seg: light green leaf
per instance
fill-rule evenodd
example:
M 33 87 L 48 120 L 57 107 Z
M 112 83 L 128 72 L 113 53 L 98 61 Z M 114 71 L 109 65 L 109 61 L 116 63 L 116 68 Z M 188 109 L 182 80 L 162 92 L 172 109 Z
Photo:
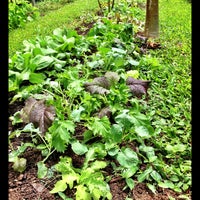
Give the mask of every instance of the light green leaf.
M 143 172 L 137 177 L 138 181 L 139 182 L 143 182 L 147 177 L 153 170 L 151 166 Z
M 178 182 L 179 181 L 179 177 L 176 175 L 172 175 L 170 178 L 170 180 L 174 182 Z
M 112 148 L 108 150 L 108 154 L 111 156 L 115 156 L 119 151 L 119 149 L 115 147 Z
M 40 73 L 32 73 L 34 72 L 30 73 L 29 77 L 29 81 L 33 84 L 38 84 L 44 82 L 44 81 L 46 77 L 44 74 Z
M 165 149 L 170 152 L 174 153 L 179 152 L 184 152 L 186 149 L 186 145 L 182 144 L 178 144 L 174 145 L 168 144 Z
M 91 169 L 95 171 L 99 169 L 102 169 L 106 167 L 107 165 L 108 164 L 104 161 L 99 161 L 98 160 L 94 161 L 91 165 Z
M 59 196 L 64 200 L 74 200 L 72 198 L 68 198 L 63 192 L 58 192 Z
M 137 172 L 138 168 L 137 166 L 131 166 L 130 168 L 124 169 L 121 173 L 122 177 L 125 178 L 129 178 L 135 174 Z
M 130 189 L 131 191 L 135 186 L 134 180 L 130 178 L 127 178 L 125 179 L 126 183 Z
M 54 135 L 52 137 L 52 144 L 56 149 L 58 152 L 64 152 L 66 149 L 66 141 L 65 141 L 60 137 L 59 133 L 54 133 Z
M 81 106 L 80 105 L 79 109 L 73 110 L 71 114 L 71 116 L 75 123 L 76 122 L 80 122 L 80 118 L 81 112 L 85 110 L 85 108 Z
M 66 182 L 69 186 L 70 189 L 72 189 L 74 185 L 74 181 L 77 181 L 78 183 L 80 175 L 75 173 L 71 173 L 69 174 L 63 174 L 62 176 L 62 180 Z
M 64 180 L 61 180 L 57 181 L 55 185 L 54 184 L 54 188 L 50 191 L 51 194 L 65 191 L 67 189 L 67 185 L 65 181 Z
M 146 127 L 141 125 L 137 125 L 135 128 L 135 132 L 139 135 L 138 136 L 144 139 L 146 139 L 150 138 L 149 132 L 147 128 Z
M 120 114 L 115 117 L 115 121 L 119 124 L 124 126 L 122 127 L 126 127 L 128 129 L 134 122 L 134 118 L 132 117 L 128 114 L 126 113 L 130 111 L 128 110 L 123 110 L 121 114 Z
M 51 64 L 55 61 L 54 60 L 52 57 L 48 56 L 36 55 L 38 56 L 36 56 L 32 59 L 32 63 L 36 64 L 37 66 L 36 70 L 40 70 L 48 67 L 52 65 Z
M 119 54 L 124 54 L 125 55 L 127 51 L 124 50 L 120 48 L 117 48 L 113 47 L 112 50 L 114 52 L 121 53 Z
M 131 65 L 136 66 L 140 65 L 139 64 L 139 62 L 135 60 L 131 59 L 128 60 L 128 61 Z M 130 75 L 134 78 L 138 78 L 139 74 L 137 70 L 133 70 L 133 71 L 137 71 L 138 75 L 135 76 L 134 74 L 134 76 Z
M 75 153 L 78 155 L 82 155 L 86 153 L 88 150 L 87 146 L 83 144 L 82 144 L 78 141 L 74 142 L 70 145 L 72 145 L 72 149 L 74 152 Z
M 20 158 L 16 157 L 14 161 L 14 163 L 12 167 L 14 170 L 15 171 L 22 173 L 26 168 L 26 166 L 27 160 L 24 158 Z
M 137 154 L 131 149 L 129 148 L 124 149 L 126 150 L 122 150 L 122 152 L 119 152 L 117 156 L 117 159 L 121 166 L 128 168 L 130 168 L 132 166 L 136 166 L 138 163 L 139 162 Z
M 174 189 L 174 183 L 168 180 L 164 180 L 164 182 L 162 182 L 158 183 L 159 186 L 163 188 L 167 188 Z
M 67 120 L 64 121 L 60 124 L 63 125 L 66 129 L 72 133 L 74 133 L 75 129 L 75 125 L 73 121 Z
M 89 129 L 93 131 L 94 135 L 99 135 L 104 136 L 106 137 L 109 132 L 110 128 L 110 122 L 108 118 L 106 117 L 102 117 L 101 119 L 97 117 L 94 117 L 92 121 L 89 122 Z
M 155 194 L 156 194 L 156 187 L 153 185 L 149 183 L 147 183 L 147 187 Z
M 158 182 L 160 182 L 162 179 L 161 175 L 156 171 L 154 169 L 150 174 L 152 178 Z
M 90 194 L 88 192 L 86 187 L 82 185 L 78 185 L 74 188 L 76 188 L 76 200 L 91 200 L 92 199 Z
M 139 74 L 138 70 L 129 70 L 128 72 L 127 70 L 125 77 L 128 78 L 129 76 L 136 79 L 138 78 Z M 134 60 L 134 62 L 135 62 L 135 61 Z
M 37 174 L 38 178 L 44 178 L 46 176 L 48 169 L 42 161 L 38 162 L 37 165 L 38 169 Z
M 110 135 L 112 139 L 112 141 L 117 143 L 121 141 L 122 139 L 123 134 L 122 131 L 122 127 L 118 124 L 113 124 L 111 127 L 111 129 L 110 133 L 112 133 Z

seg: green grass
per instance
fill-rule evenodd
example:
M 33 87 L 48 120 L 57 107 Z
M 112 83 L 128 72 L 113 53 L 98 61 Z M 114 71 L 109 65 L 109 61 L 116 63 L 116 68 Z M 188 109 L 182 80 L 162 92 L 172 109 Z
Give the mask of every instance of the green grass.
M 158 40 L 162 47 L 160 50 L 152 50 L 150 58 L 155 58 L 159 60 L 159 65 L 158 69 L 155 62 L 155 69 L 149 69 L 146 78 L 152 80 L 151 90 L 149 91 L 150 99 L 148 103 L 148 108 L 153 125 L 162 132 L 162 137 L 160 134 L 157 138 L 157 147 L 164 150 L 170 146 L 181 145 L 185 146 L 185 151 L 181 152 L 175 152 L 171 157 L 170 165 L 168 167 L 169 171 L 173 171 L 188 162 L 189 164 L 191 160 L 191 4 L 183 0 L 161 0 L 159 6 L 160 37 Z M 187 176 L 191 176 L 190 171 L 182 173 Z
M 58 9 L 53 11 L 54 12 L 49 12 L 44 16 L 39 17 L 38 19 L 33 21 L 26 24 L 24 28 L 20 28 L 13 31 L 9 33 L 9 57 L 11 57 L 16 51 L 20 51 L 23 47 L 23 42 L 24 40 L 33 39 L 37 36 L 40 35 L 42 36 L 52 34 L 52 31 L 56 28 L 60 27 L 61 28 L 67 27 L 68 28 L 74 27 L 78 25 L 80 21 L 78 18 L 86 12 L 95 12 L 98 8 L 98 2 L 95 0 L 75 0 L 74 2 L 70 3 L 67 4 Z
M 190 134 L 191 106 L 191 4 L 186 1 L 180 0 L 161 0 L 160 3 L 160 36 L 159 40 L 161 44 L 162 48 L 159 50 L 151 51 L 151 56 L 156 58 L 160 61 L 162 69 L 154 73 L 153 70 L 148 75 L 153 77 L 160 85 L 156 85 L 156 90 L 153 91 L 152 96 L 151 105 L 157 112 L 161 112 L 162 116 L 167 119 L 167 123 L 165 127 L 167 132 L 170 132 L 172 130 L 185 129 L 185 134 L 191 142 Z M 178 124 L 184 124 L 184 127 Z

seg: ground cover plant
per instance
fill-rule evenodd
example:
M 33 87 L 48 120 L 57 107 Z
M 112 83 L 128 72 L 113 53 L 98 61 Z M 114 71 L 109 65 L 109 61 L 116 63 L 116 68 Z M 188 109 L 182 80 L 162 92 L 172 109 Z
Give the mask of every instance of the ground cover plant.
M 160 10 L 167 13 L 161 14 L 161 36 L 159 40 L 143 40 L 139 33 L 144 29 L 144 1 L 140 1 L 140 4 L 134 1 L 121 1 L 113 11 L 107 11 L 94 22 L 92 27 L 79 34 L 80 30 L 56 28 L 50 36 L 39 36 L 34 39 L 24 41 L 24 50 L 17 52 L 9 59 L 9 96 L 10 108 L 17 105 L 16 109 L 10 110 L 9 145 L 9 169 L 15 173 L 18 185 L 27 179 L 24 174 L 35 165 L 37 179 L 31 184 L 38 195 L 33 195 L 28 198 L 43 199 L 147 199 L 191 199 L 191 130 L 190 85 L 191 81 L 190 74 L 191 57 L 190 46 L 190 4 L 183 1 L 166 2 L 162 0 Z M 173 20 L 178 18 L 173 18 L 179 7 L 185 27 Z M 166 22 L 166 16 L 169 11 L 175 14 Z M 175 34 L 171 27 L 170 23 L 175 24 L 178 30 Z M 16 188 L 9 190 L 10 198 L 16 193 Z M 35 159 L 30 162 L 29 155 L 33 153 Z M 41 196 L 46 192 L 50 196 Z M 116 16 L 116 9 L 120 16 Z M 188 9 L 181 10 L 183 6 Z

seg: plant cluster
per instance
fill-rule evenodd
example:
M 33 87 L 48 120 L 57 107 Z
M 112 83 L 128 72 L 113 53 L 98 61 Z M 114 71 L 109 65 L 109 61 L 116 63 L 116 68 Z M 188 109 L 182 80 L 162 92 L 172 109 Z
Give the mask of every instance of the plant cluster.
M 162 133 L 160 127 L 151 121 L 152 113 L 148 113 L 149 109 L 145 99 L 148 87 L 151 96 L 152 94 L 151 87 L 155 88 L 154 81 L 148 79 L 147 72 L 150 68 L 153 74 L 157 74 L 161 67 L 157 59 L 142 53 L 135 38 L 136 25 L 128 22 L 120 23 L 113 18 L 101 17 L 84 37 L 73 30 L 56 28 L 51 36 L 42 37 L 38 36 L 35 40 L 24 41 L 24 50 L 15 54 L 9 61 L 9 91 L 15 94 L 10 100 L 11 104 L 17 100 L 26 102 L 25 108 L 11 116 L 13 126 L 23 122 L 25 126 L 10 133 L 9 140 L 25 132 L 32 137 L 32 143 L 23 143 L 9 154 L 9 161 L 13 163 L 13 167 L 16 171 L 23 172 L 26 168 L 26 161 L 23 157 L 23 153 L 28 146 L 40 150 L 43 156 L 43 160 L 37 163 L 38 169 L 38 178 L 46 178 L 52 168 L 48 168 L 45 163 L 49 156 L 56 152 L 61 154 L 59 162 L 54 165 L 54 171 L 60 175 L 51 193 L 57 193 L 64 199 L 68 199 L 64 193 L 67 188 L 75 190 L 75 196 L 77 200 L 100 199 L 112 199 L 108 183 L 113 178 L 106 175 L 106 168 L 111 167 L 114 174 L 122 177 L 126 182 L 126 188 L 133 189 L 136 183 L 145 181 L 151 191 L 156 192 L 157 187 L 170 188 L 178 192 L 185 191 L 191 186 L 189 145 L 179 143 L 175 144 L 164 144 L 167 140 L 162 139 L 159 143 Z M 69 148 L 78 156 L 84 156 L 83 165 L 78 168 L 73 165 L 73 160 L 66 154 Z M 83 132 L 77 136 L 76 127 L 83 127 Z M 175 156 L 174 165 L 170 163 Z M 182 162 L 177 162 L 181 155 Z
M 9 31 L 20 27 L 24 27 L 24 26 L 26 23 L 31 21 L 37 18 L 39 15 L 38 9 L 32 5 L 29 1 L 25 0 L 19 0 L 13 1 L 9 0 L 9 13 L 8 17 L 9 23 Z

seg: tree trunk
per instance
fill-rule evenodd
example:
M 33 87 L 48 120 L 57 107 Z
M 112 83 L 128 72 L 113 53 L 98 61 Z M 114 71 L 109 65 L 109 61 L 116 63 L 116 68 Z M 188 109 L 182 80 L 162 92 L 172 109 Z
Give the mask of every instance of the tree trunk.
M 152 38 L 156 38 L 159 37 L 159 17 L 158 0 L 147 0 L 146 5 L 146 16 L 145 25 L 145 29 L 144 33 L 147 38 L 152 37 Z

